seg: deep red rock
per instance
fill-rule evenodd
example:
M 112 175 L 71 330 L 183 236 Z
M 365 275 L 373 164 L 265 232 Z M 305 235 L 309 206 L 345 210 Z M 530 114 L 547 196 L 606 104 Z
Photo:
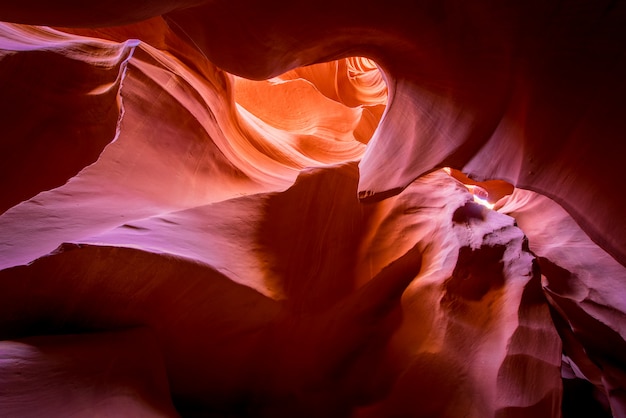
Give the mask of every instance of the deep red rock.
M 87 414 L 386 417 L 399 416 L 541 417 L 626 414 L 625 371 L 626 196 L 620 175 L 624 146 L 626 8 L 621 2 L 490 2 L 416 3 L 239 1 L 146 1 L 86 3 L 7 1 L 0 8 L 0 24 L 1 121 L 0 288 L 0 415 Z M 495 212 L 476 203 L 494 204 Z

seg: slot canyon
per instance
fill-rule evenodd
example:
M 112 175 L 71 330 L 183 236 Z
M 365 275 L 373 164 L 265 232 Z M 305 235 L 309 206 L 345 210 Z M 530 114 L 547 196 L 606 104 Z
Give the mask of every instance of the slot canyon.
M 626 156 L 626 0 L 513 1 L 339 0 L 114 0 L 93 2 L 26 0 L 4 0 L 0 6 L 0 350 L 0 417 L 500 418 L 585 417 L 626 417 L 626 188 L 623 181 Z

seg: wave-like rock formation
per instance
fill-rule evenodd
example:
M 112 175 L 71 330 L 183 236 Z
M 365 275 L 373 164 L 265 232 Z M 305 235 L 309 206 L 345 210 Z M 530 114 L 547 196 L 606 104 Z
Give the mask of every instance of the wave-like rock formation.
M 620 1 L 508 2 L 352 2 L 343 0 L 290 3 L 278 1 L 133 0 L 78 4 L 71 1 L 9 0 L 0 5 L 1 178 L 0 213 L 0 416 L 73 416 L 350 417 L 626 417 L 626 195 L 622 179 L 626 101 L 626 4 Z

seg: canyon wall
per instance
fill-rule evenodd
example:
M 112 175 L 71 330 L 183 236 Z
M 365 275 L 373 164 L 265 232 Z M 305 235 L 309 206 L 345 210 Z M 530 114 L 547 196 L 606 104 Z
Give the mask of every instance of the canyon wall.
M 621 181 L 626 109 L 626 5 L 622 2 L 411 2 L 376 3 L 326 0 L 296 4 L 279 1 L 116 1 L 77 5 L 70 1 L 8 0 L 0 8 L 1 173 L 0 218 L 0 416 L 69 416 L 431 417 L 626 416 L 626 191 Z

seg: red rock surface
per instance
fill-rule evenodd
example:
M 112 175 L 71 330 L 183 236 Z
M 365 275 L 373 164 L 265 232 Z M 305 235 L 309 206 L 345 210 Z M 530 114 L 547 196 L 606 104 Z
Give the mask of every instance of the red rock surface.
M 0 416 L 91 416 L 428 417 L 626 416 L 626 244 L 625 191 L 621 178 L 624 145 L 626 8 L 622 2 L 565 2 L 381 3 L 365 2 L 145 1 L 86 3 L 6 0 L 0 7 L 1 140 L 0 255 Z M 473 198 L 486 198 L 495 210 L 478 205 Z

